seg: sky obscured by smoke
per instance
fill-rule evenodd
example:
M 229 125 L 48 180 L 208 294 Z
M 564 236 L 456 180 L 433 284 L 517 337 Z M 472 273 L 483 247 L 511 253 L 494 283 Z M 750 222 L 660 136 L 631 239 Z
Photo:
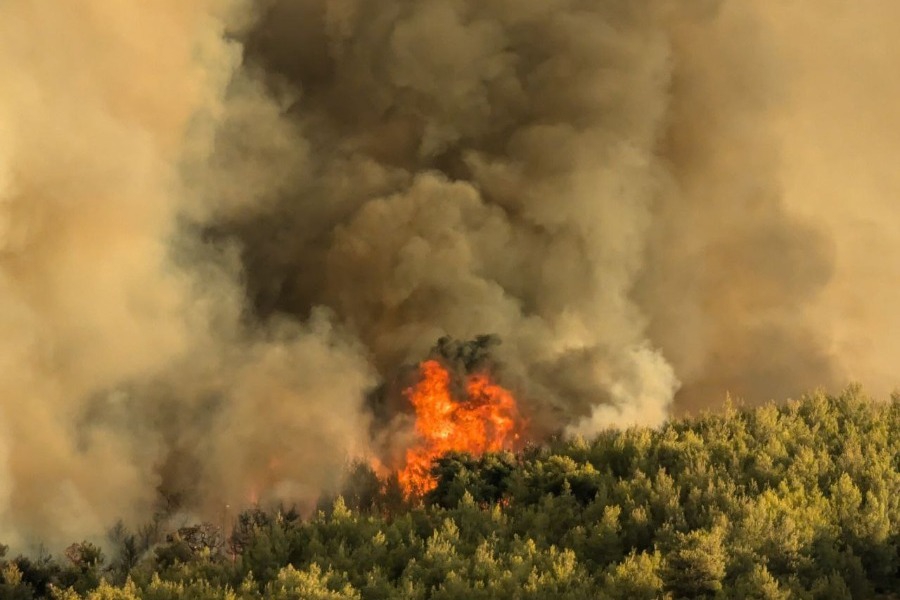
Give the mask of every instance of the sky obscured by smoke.
M 900 56 L 894 25 L 900 12 L 893 3 L 588 0 L 297 0 L 124 3 L 92 0 L 72 4 L 11 0 L 0 4 L 0 537 L 16 545 L 66 542 L 101 531 L 119 517 L 135 524 L 159 507 L 163 497 L 202 517 L 257 499 L 306 501 L 334 483 L 347 458 L 367 454 L 385 423 L 373 419 L 371 391 L 426 355 L 442 335 L 464 340 L 491 333 L 503 341 L 490 349 L 497 377 L 516 392 L 536 434 L 562 429 L 586 434 L 609 425 L 658 424 L 669 414 L 718 405 L 727 392 L 755 403 L 858 380 L 880 394 L 894 388 L 892 362 L 900 348 L 895 285 L 900 249 L 895 228 L 900 87 L 885 75 Z

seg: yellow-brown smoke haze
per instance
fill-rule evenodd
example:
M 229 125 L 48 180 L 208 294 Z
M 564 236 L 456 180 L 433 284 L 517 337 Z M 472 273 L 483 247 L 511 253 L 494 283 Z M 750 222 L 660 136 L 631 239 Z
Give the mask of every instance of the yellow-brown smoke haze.
M 336 483 L 344 460 L 365 453 L 377 434 L 367 396 L 374 385 L 421 358 L 441 335 L 499 334 L 498 376 L 518 392 L 538 431 L 592 431 L 608 425 L 660 423 L 670 412 L 717 405 L 728 391 L 753 403 L 857 380 L 881 394 L 893 388 L 900 338 L 894 281 L 900 258 L 895 222 L 900 176 L 891 165 L 900 150 L 900 84 L 889 75 L 900 57 L 899 8 L 891 2 L 588 0 L 307 0 L 156 2 L 8 0 L 0 4 L 0 541 L 22 547 L 41 541 L 52 547 L 101 532 L 119 518 L 135 525 L 176 495 L 185 512 L 211 519 L 251 498 L 305 502 Z
M 765 4 L 765 19 L 779 41 L 791 93 L 776 125 L 779 138 L 786 202 L 791 209 L 825 228 L 835 247 L 834 275 L 818 302 L 809 310 L 826 334 L 846 378 L 863 383 L 869 392 L 884 398 L 898 387 L 896 365 L 900 352 L 900 285 L 900 211 L 900 169 L 896 168 L 900 148 L 900 79 L 892 75 L 900 58 L 900 5 L 887 1 L 846 2 L 831 0 L 822 3 L 800 1 Z
M 158 506 L 159 490 L 189 491 L 189 507 L 203 511 L 246 500 L 249 489 L 281 483 L 283 493 L 301 496 L 333 484 L 348 452 L 364 442 L 363 392 L 372 381 L 359 344 L 335 329 L 322 311 L 305 323 L 275 323 L 248 331 L 240 321 L 244 296 L 225 249 L 201 252 L 178 232 L 179 218 L 216 209 L 190 187 L 205 177 L 203 170 L 219 122 L 255 93 L 248 83 L 226 107 L 226 86 L 239 86 L 240 47 L 223 37 L 230 6 L 209 2 L 120 3 L 99 0 L 66 3 L 25 0 L 0 4 L 0 155 L 0 365 L 0 456 L 0 538 L 16 547 L 42 541 L 53 546 L 101 532 L 119 516 L 133 524 L 146 520 Z M 276 454 L 304 477 L 292 488 L 269 460 Z

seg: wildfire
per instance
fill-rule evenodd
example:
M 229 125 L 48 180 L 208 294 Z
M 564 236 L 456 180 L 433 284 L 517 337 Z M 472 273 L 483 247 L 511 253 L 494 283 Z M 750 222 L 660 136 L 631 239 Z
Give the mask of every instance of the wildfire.
M 452 397 L 450 386 L 450 374 L 438 361 L 430 360 L 420 364 L 421 381 L 405 393 L 415 409 L 416 417 L 415 427 L 418 443 L 406 452 L 406 466 L 397 475 L 407 496 L 420 496 L 435 487 L 437 482 L 430 472 L 433 460 L 450 451 L 463 451 L 476 454 L 509 448 L 516 439 L 520 419 L 515 399 L 509 391 L 491 382 L 487 375 L 479 374 L 468 376 L 465 387 L 466 398 L 457 400 Z

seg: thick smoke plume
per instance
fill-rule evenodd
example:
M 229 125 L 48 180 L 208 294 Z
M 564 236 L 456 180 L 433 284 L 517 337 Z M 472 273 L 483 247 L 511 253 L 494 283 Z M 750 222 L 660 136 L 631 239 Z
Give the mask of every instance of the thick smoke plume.
M 853 46 L 858 32 L 844 39 L 841 2 L 772 8 L 771 3 L 645 0 L 310 0 L 151 2 L 7 0 L 0 10 L 0 540 L 24 547 L 39 540 L 53 545 L 101 532 L 117 518 L 136 524 L 167 502 L 208 519 L 255 500 L 306 502 L 334 484 L 345 460 L 377 450 L 404 419 L 372 400 L 445 336 L 488 342 L 494 375 L 517 392 L 535 436 L 562 429 L 585 434 L 610 425 L 657 424 L 674 411 L 714 406 L 728 391 L 753 403 L 843 382 L 849 374 L 882 389 L 890 385 L 889 358 L 900 336 L 881 334 L 861 353 L 862 334 L 883 316 L 897 324 L 889 294 L 860 244 L 837 189 L 873 212 L 866 239 L 881 256 L 896 260 L 896 242 L 876 230 L 892 206 L 885 195 L 900 188 L 884 157 L 895 148 L 877 122 L 859 132 L 850 123 L 869 88 L 849 80 L 854 64 L 812 57 L 804 40 L 818 34 L 829 49 Z M 819 163 L 853 166 L 839 153 L 845 130 L 853 130 L 854 157 L 874 170 L 845 177 Z M 874 10 L 887 0 L 860 11 L 858 30 L 900 48 Z M 835 108 L 816 104 L 826 90 Z

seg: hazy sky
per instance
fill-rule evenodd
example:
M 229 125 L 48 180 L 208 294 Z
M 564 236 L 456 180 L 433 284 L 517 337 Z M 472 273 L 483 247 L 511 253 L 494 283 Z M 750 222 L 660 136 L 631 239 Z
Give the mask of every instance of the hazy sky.
M 815 309 L 832 329 L 834 351 L 846 367 L 848 377 L 863 383 L 872 392 L 883 396 L 898 388 L 896 365 L 900 349 L 900 239 L 900 169 L 896 168 L 900 152 L 900 79 L 892 74 L 900 58 L 900 4 L 888 1 L 847 2 L 832 0 L 825 2 L 800 1 L 763 3 L 768 24 L 776 31 L 788 76 L 788 94 L 779 127 L 786 197 L 791 208 L 825 225 L 833 239 L 836 259 L 835 274 Z

